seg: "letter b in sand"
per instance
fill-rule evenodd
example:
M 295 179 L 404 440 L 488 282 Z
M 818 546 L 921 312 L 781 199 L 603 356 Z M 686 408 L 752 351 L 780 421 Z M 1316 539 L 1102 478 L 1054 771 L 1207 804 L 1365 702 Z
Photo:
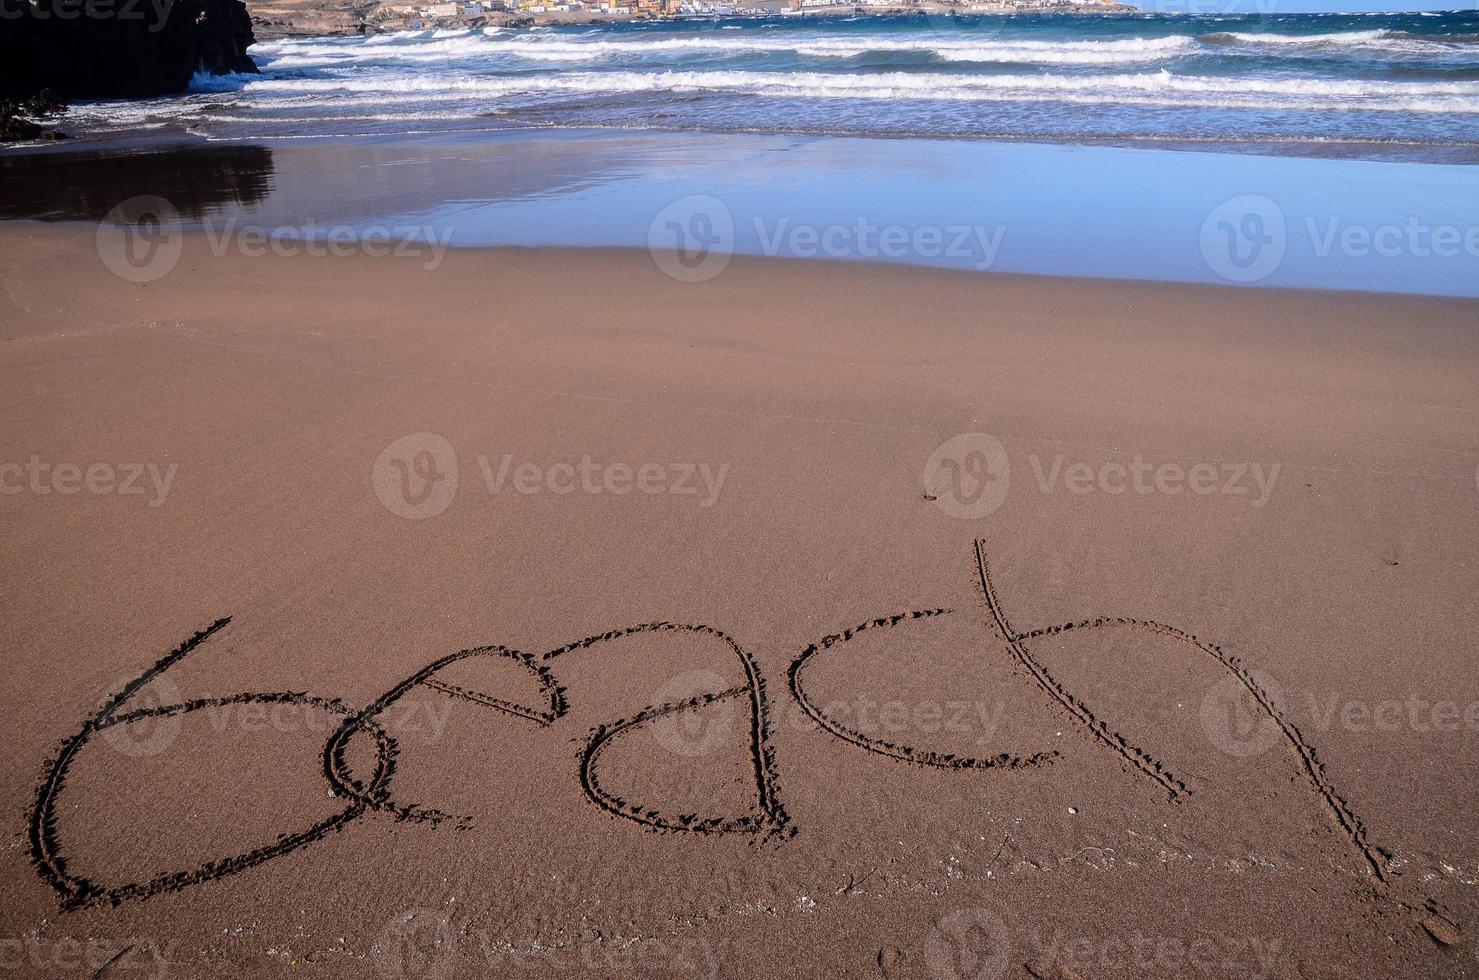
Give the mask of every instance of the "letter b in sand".
M 455 451 L 450 443 L 440 435 L 422 432 L 405 436 L 392 443 L 381 452 L 372 468 L 371 481 L 377 497 L 388 510 L 400 517 L 417 520 L 433 517 L 445 511 L 456 495 L 458 483 L 458 465 Z
M 693 195 L 675 201 L 663 208 L 653 219 L 648 230 L 649 250 L 658 268 L 670 278 L 685 282 L 698 282 L 714 278 L 728 266 L 735 243 L 735 231 L 732 213 L 722 201 L 707 195 Z
M 966 433 L 951 438 L 938 447 L 927 462 L 922 475 L 925 497 L 944 513 L 956 518 L 975 519 L 987 516 L 997 510 L 1006 499 L 1009 486 L 1009 463 L 1005 447 L 997 438 L 984 433 Z

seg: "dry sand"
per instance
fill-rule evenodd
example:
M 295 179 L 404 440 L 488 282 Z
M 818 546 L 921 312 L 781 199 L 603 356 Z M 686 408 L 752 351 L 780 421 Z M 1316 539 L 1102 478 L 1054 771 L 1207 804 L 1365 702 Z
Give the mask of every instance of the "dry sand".
M 90 232 L 16 223 L 1 229 L 0 398 L 0 471 L 0 605 L 10 650 L 3 705 L 3 812 L 11 814 L 0 907 L 6 976 L 612 976 L 1473 977 L 1479 818 L 1474 789 L 1479 510 L 1479 303 L 1447 300 L 981 276 L 896 268 L 738 260 L 712 282 L 673 283 L 640 252 L 460 251 L 432 272 L 418 259 L 218 257 L 192 239 L 176 272 L 146 286 L 118 281 L 99 264 Z

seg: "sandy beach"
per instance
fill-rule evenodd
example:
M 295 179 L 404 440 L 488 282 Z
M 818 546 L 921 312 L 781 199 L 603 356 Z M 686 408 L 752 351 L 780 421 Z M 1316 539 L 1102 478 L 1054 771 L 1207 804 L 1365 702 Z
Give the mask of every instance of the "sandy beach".
M 645 250 L 452 249 L 432 270 L 417 256 L 248 256 L 189 234 L 171 275 L 130 284 L 103 267 L 94 227 L 14 222 L 1 226 L 0 612 L 12 640 L 3 711 L 3 965 L 12 976 L 789 976 L 802 969 L 844 977 L 1475 977 L 1479 820 L 1472 791 L 1479 683 L 1475 676 L 1479 302 L 1461 299 L 1062 279 L 740 256 L 707 282 L 675 282 Z

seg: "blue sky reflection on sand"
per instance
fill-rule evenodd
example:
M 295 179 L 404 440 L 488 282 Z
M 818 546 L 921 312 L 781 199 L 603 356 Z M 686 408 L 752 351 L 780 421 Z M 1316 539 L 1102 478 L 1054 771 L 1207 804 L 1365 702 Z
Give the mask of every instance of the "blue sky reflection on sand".
M 24 153 L 0 159 L 0 217 L 92 221 L 123 198 L 157 193 L 181 202 L 186 220 L 220 229 L 226 221 L 320 237 L 329 226 L 417 228 L 421 236 L 458 245 L 647 247 L 655 225 L 657 240 L 676 243 L 674 224 L 690 245 L 709 237 L 715 251 L 797 258 L 878 261 L 1002 272 L 1479 296 L 1479 182 L 1475 166 L 1072 145 L 737 134 L 535 130 L 369 138 L 207 142 L 173 148 L 168 166 L 154 166 L 149 156 L 97 157 L 89 153 Z M 187 212 L 180 187 L 223 182 L 235 169 L 252 194 L 220 195 Z M 160 150 L 152 143 L 112 147 L 108 152 Z M 77 196 L 93 199 L 93 213 L 78 212 Z
M 393 222 L 449 229 L 454 245 L 648 246 L 649 226 L 665 207 L 688 196 L 712 197 L 725 205 L 734 226 L 733 244 L 719 243 L 722 250 L 787 257 L 879 260 L 968 269 L 988 263 L 992 271 L 1465 295 L 1479 295 L 1479 184 L 1473 167 L 1072 146 L 756 136 L 695 139 L 622 136 L 623 149 L 606 172 L 509 196 L 449 195 L 444 202 L 395 214 Z M 880 255 L 884 228 L 909 243 Z M 1285 240 L 1280 258 L 1276 225 L 1282 220 Z M 924 225 L 940 233 L 915 237 Z

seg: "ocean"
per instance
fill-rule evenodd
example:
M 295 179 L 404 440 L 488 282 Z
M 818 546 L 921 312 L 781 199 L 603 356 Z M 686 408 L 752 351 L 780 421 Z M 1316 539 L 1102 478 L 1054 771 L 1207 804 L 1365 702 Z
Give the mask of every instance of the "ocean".
M 1400 148 L 1403 159 L 1467 160 L 1479 146 L 1479 11 L 1439 14 L 1210 16 L 1198 15 L 1058 15 L 728 19 L 513 29 L 431 30 L 372 36 L 269 40 L 251 49 L 262 75 L 200 78 L 189 95 L 143 102 L 83 104 L 74 110 L 73 125 L 98 134 L 184 131 L 214 138 L 399 135 L 542 127 L 986 139 L 1138 145 L 1250 147 L 1259 152 L 1343 155 Z
M 928 265 L 962 270 L 1470 296 L 1479 291 L 1479 13 L 1438 15 L 1224 17 L 1115 15 L 746 19 L 267 40 L 253 48 L 262 75 L 200 79 L 190 94 L 150 101 L 82 103 L 64 125 L 79 139 L 0 154 L 0 218 L 106 222 L 160 200 L 183 229 L 247 226 L 307 240 L 341 228 L 369 237 L 393 228 L 413 239 L 456 246 L 605 247 Z

